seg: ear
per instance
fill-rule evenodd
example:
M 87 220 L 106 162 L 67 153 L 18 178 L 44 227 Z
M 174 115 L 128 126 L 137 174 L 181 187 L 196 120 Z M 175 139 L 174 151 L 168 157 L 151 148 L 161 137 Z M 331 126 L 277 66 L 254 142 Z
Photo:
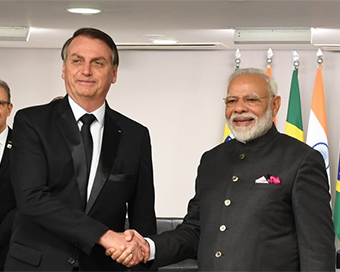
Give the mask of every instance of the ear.
M 11 103 L 9 104 L 8 105 L 7 117 L 9 117 L 11 113 L 13 108 L 13 104 Z
M 65 80 L 65 64 L 63 61 L 62 72 L 62 76 L 61 74 L 63 80 L 64 78 Z
M 116 65 L 113 69 L 113 75 L 111 83 L 114 84 L 117 80 L 118 66 Z
M 274 118 L 277 114 L 281 105 L 281 98 L 280 96 L 276 96 L 272 99 L 271 106 L 273 116 Z

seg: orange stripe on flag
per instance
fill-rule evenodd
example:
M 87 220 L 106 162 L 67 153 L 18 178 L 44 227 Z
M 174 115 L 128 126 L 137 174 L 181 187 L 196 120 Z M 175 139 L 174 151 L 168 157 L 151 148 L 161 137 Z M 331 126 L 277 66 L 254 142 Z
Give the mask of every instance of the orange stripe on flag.
M 268 65 L 266 71 L 268 77 L 272 77 L 272 70 L 270 65 Z M 273 117 L 273 121 L 276 126 L 276 117 Z
M 269 77 L 272 77 L 272 72 L 271 67 L 267 67 L 267 68 L 266 72 Z
M 324 89 L 322 73 L 322 65 L 321 63 L 317 70 L 317 73 L 315 82 L 313 95 L 311 108 L 324 130 L 327 136 L 328 136 L 327 125 L 326 115 L 325 104 L 325 100 Z

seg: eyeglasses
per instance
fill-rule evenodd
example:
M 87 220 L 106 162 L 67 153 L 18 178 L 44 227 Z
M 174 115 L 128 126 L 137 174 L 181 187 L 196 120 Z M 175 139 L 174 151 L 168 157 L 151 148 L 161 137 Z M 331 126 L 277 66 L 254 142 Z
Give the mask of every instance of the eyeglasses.
M 7 105 L 11 103 L 6 101 L 0 100 L 0 109 L 2 109 L 6 106 L 4 105 Z
M 232 107 L 236 105 L 240 99 L 242 99 L 245 104 L 250 107 L 254 107 L 260 105 L 261 103 L 261 99 L 267 98 L 270 96 L 261 96 L 251 95 L 247 95 L 243 97 L 242 98 L 235 96 L 229 96 L 222 99 L 224 100 L 227 107 Z

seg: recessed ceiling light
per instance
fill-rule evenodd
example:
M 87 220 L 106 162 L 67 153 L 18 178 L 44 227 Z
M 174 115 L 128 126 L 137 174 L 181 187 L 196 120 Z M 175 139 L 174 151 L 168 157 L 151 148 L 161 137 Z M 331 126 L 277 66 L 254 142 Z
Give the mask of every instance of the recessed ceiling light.
M 176 44 L 177 42 L 176 40 L 170 39 L 154 39 L 152 42 L 155 44 L 165 45 L 169 45 Z
M 79 14 L 88 15 L 96 14 L 101 12 L 102 11 L 98 9 L 88 8 L 70 8 L 66 10 L 69 11 L 67 12 Z

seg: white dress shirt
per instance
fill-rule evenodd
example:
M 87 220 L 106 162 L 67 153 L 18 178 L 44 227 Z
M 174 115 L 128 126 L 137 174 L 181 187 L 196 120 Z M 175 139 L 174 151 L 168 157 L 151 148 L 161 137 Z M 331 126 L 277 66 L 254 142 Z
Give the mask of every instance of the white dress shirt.
M 6 143 L 7 135 L 8 137 L 8 132 L 9 130 L 7 126 L 6 127 L 4 131 L 0 133 L 0 162 L 1 162 L 4 152 Z
M 79 119 L 86 113 L 93 114 L 96 118 L 91 125 L 90 129 L 93 141 L 93 149 L 91 166 L 87 190 L 87 200 L 88 200 L 92 189 L 96 172 L 98 166 L 101 149 L 104 126 L 105 107 L 105 103 L 99 108 L 93 112 L 87 112 L 81 107 L 68 95 L 69 102 L 74 116 L 77 121 L 79 129 L 80 131 L 83 124 Z

